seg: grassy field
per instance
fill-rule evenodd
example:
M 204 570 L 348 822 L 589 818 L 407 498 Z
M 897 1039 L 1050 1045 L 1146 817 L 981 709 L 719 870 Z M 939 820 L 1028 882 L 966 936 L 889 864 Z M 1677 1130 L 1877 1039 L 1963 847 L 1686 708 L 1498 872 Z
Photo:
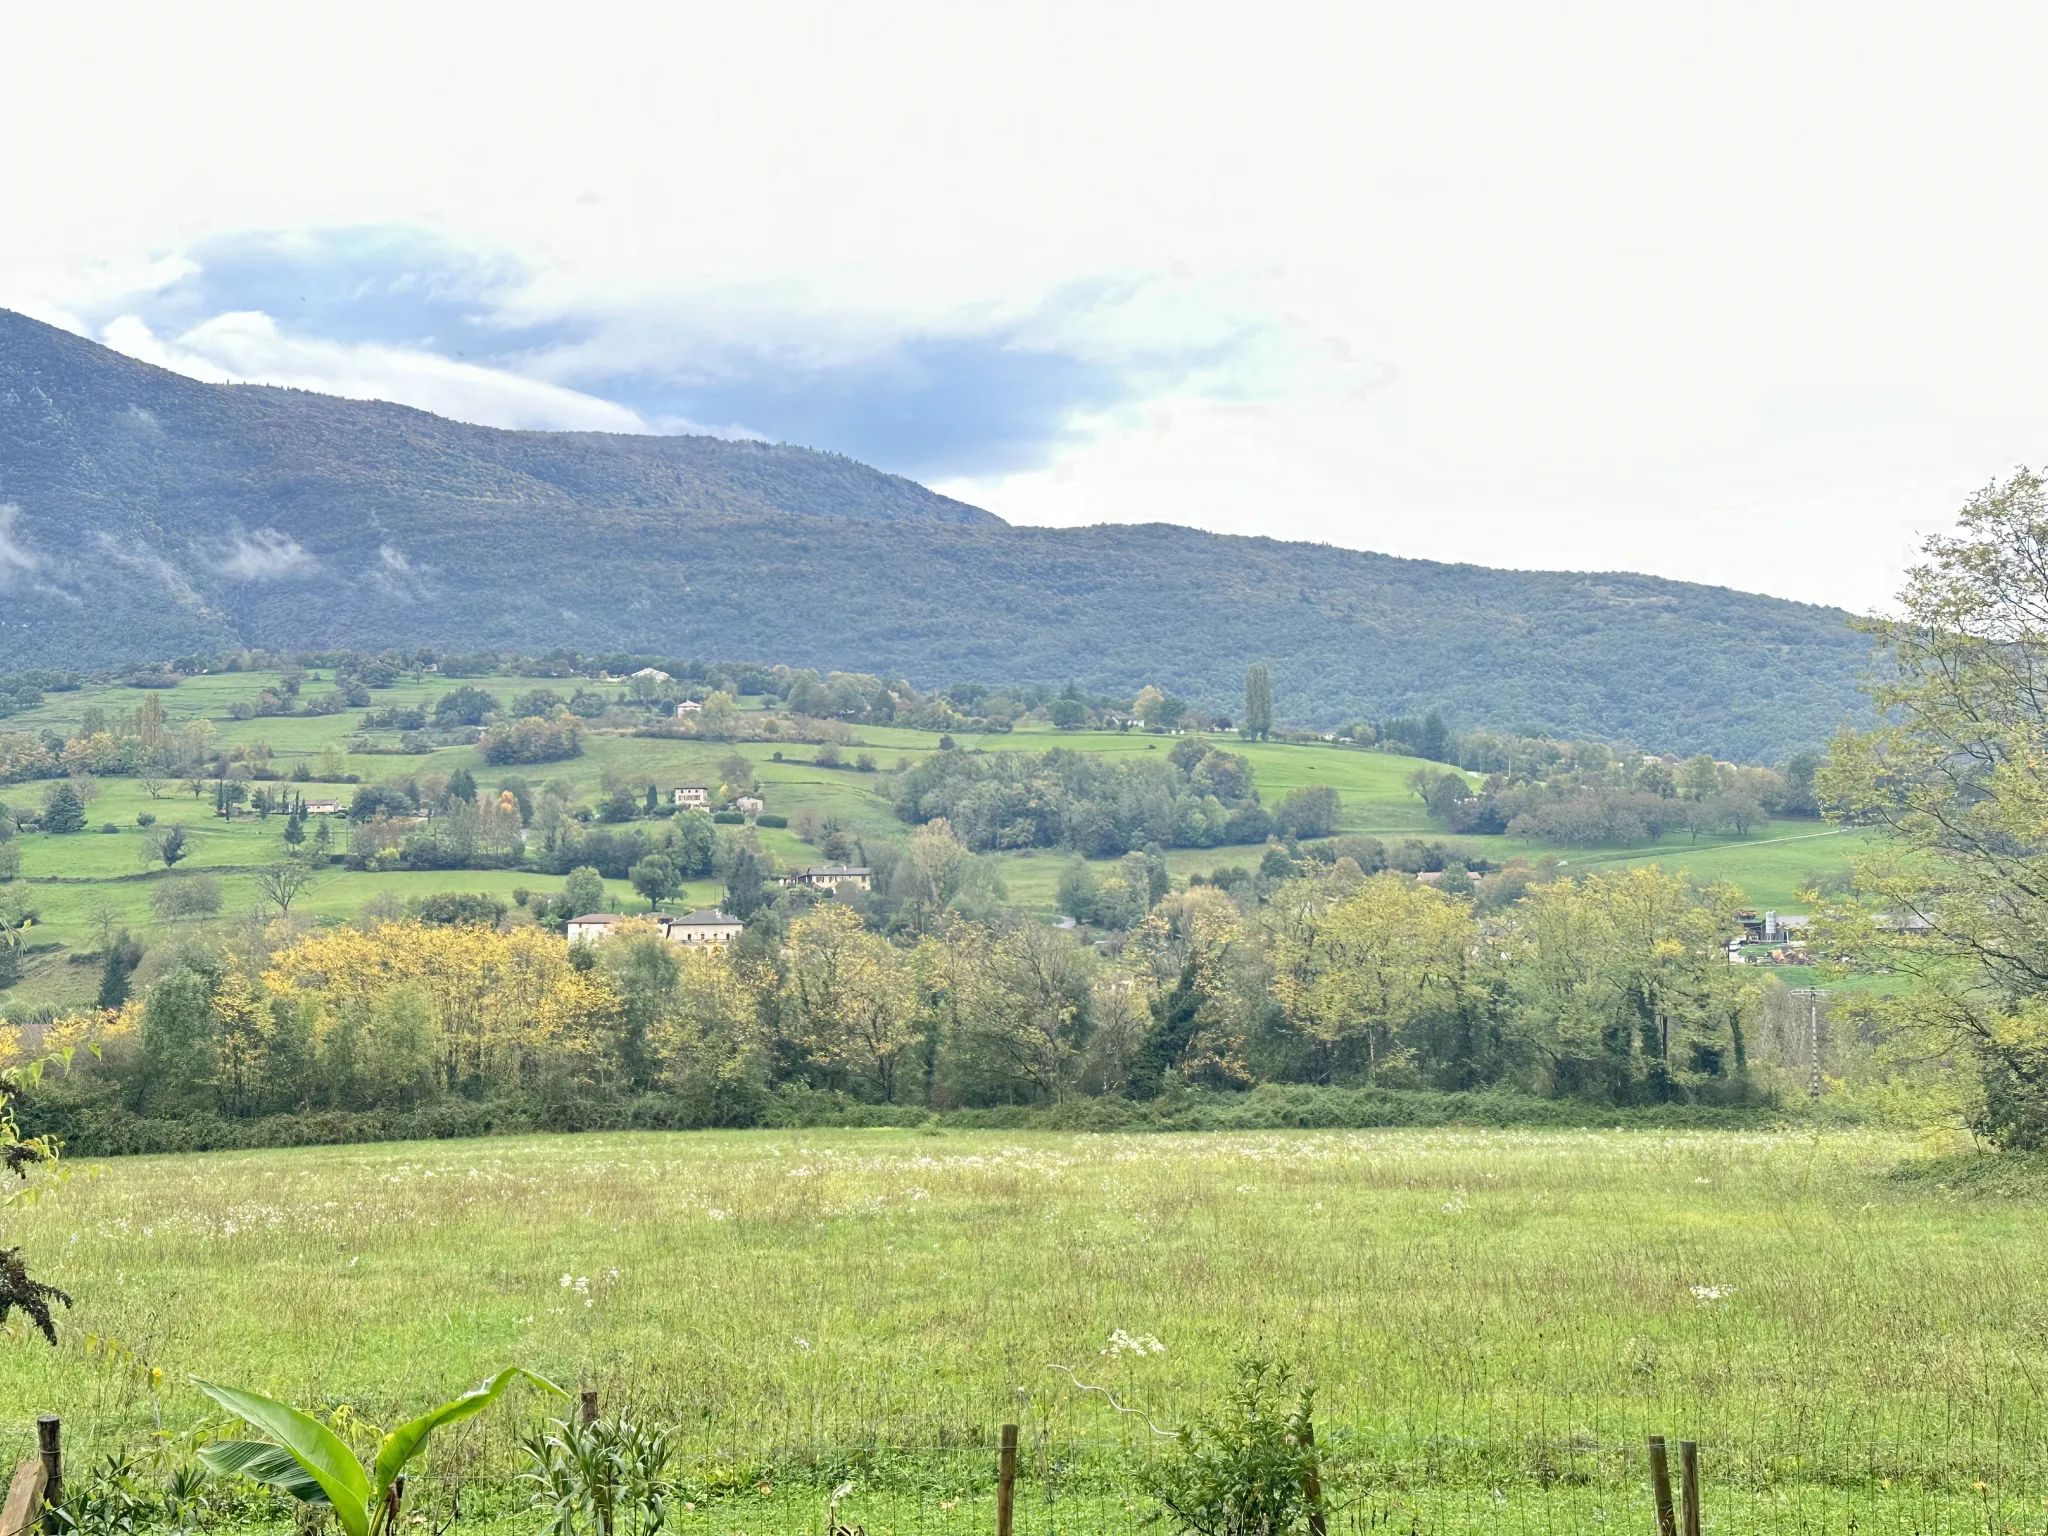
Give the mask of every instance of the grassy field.
M 22 1454 L 36 1411 L 62 1412 L 79 1458 L 209 1423 L 190 1372 L 384 1420 L 514 1361 L 680 1422 L 698 1485 L 750 1489 L 692 1512 L 683 1529 L 815 1530 L 824 1488 L 849 1475 L 857 1489 L 842 1514 L 883 1531 L 986 1529 L 987 1443 L 1001 1419 L 1026 1426 L 1025 1530 L 1126 1525 L 1130 1467 L 1158 1442 L 1074 1381 L 1105 1385 L 1162 1427 L 1211 1407 L 1247 1344 L 1293 1358 L 1317 1385 L 1318 1425 L 1350 1530 L 1649 1530 L 1638 1446 L 1652 1430 L 1703 1442 L 1715 1530 L 2038 1531 L 2048 1490 L 2048 1423 L 2036 1384 L 2048 1380 L 2048 1229 L 2036 1204 L 1890 1177 L 1918 1148 L 1876 1135 L 1583 1132 L 1356 1132 L 1131 1137 L 890 1131 L 589 1136 L 117 1161 L 6 1224 L 77 1300 L 57 1351 L 21 1334 L 0 1344 L 0 1454 Z M 502 1486 L 530 1400 L 448 1439 L 440 1472 Z M 1161 1351 L 1110 1352 L 1116 1330 L 1161 1341 Z M 164 1377 L 87 1352 L 88 1332 Z
M 214 817 L 210 796 L 196 799 L 173 783 L 153 799 L 134 781 L 109 777 L 87 809 L 93 831 L 65 837 L 24 837 L 22 866 L 41 916 L 28 975 L 7 1000 L 25 1005 L 90 1001 L 97 972 L 68 958 L 95 948 L 95 914 L 142 933 L 152 928 L 148 896 L 163 874 L 145 867 L 140 813 L 189 826 L 196 846 L 180 870 L 214 873 L 222 880 L 229 915 L 254 901 L 254 871 L 284 854 L 281 819 Z M 1706 879 L 1732 879 L 1755 907 L 1799 911 L 1798 888 L 1813 875 L 1840 868 L 1866 835 L 1790 820 L 1772 823 L 1743 838 L 1671 839 L 1652 849 L 1569 850 L 1502 838 L 1460 839 L 1492 860 L 1557 855 L 1578 869 L 1655 862 Z M 887 770 L 935 750 L 934 736 L 905 729 L 861 726 L 847 758 L 871 752 L 883 773 L 817 767 L 811 746 L 745 742 L 736 748 L 755 765 L 769 809 L 787 815 L 811 809 L 866 839 L 904 836 L 892 814 Z M 1330 784 L 1343 796 L 1343 829 L 1387 839 L 1437 836 L 1405 782 L 1417 761 L 1330 745 L 1230 743 L 1252 760 L 1261 794 L 1271 803 L 1299 784 Z M 267 744 L 279 773 L 320 765 L 323 752 L 358 733 L 359 712 L 316 718 L 232 719 L 232 707 L 278 681 L 276 674 L 238 673 L 192 678 L 158 695 L 173 727 L 204 716 L 227 744 Z M 534 784 L 561 779 L 591 799 L 608 770 L 663 787 L 715 779 L 715 764 L 734 747 L 593 733 L 581 758 L 517 771 Z M 375 896 L 405 898 L 437 891 L 553 891 L 560 877 L 469 872 L 349 874 L 336 869 L 322 876 L 303 900 L 311 917 L 352 918 Z M 1105 755 L 1164 753 L 1172 742 L 1143 734 L 1025 729 L 1009 735 L 959 736 L 960 749 L 1039 750 L 1055 745 Z M 487 786 L 507 776 L 464 747 L 423 755 L 349 754 L 340 770 L 367 780 L 469 769 Z M 43 706 L 0 723 L 7 730 L 74 729 L 88 707 L 131 711 L 143 696 L 134 689 L 97 686 L 48 696 Z M 1053 912 L 1061 855 L 1041 850 L 1000 856 L 1009 899 L 1041 915 Z M 1262 849 L 1173 850 L 1167 860 L 1176 876 L 1256 863 Z M 433 679 L 377 692 L 376 707 L 427 705 L 462 680 Z M 785 864 L 815 860 L 818 852 L 785 829 L 762 829 L 762 843 Z M 570 687 L 557 679 L 490 678 L 481 683 L 502 697 L 537 686 Z M 719 899 L 717 884 L 699 881 L 668 905 L 678 911 Z M 318 780 L 293 786 L 311 798 L 348 799 L 352 785 Z M 35 802 L 43 785 L 0 786 L 0 797 Z M 640 904 L 623 882 L 613 883 L 613 906 L 637 911 Z M 396 744 L 397 732 L 369 733 L 382 744 Z

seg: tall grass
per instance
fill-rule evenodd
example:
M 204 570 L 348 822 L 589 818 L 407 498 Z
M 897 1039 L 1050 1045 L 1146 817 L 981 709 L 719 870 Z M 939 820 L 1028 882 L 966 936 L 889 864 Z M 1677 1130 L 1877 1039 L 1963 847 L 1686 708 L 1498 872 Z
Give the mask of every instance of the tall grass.
M 1756 1509 L 1757 1529 L 1837 1529 L 1814 1511 L 1860 1512 L 1860 1529 L 1947 1529 L 2026 1507 L 2037 1529 L 2048 1484 L 2048 1424 L 2036 1386 L 2048 1382 L 2048 1231 L 2035 1204 L 1889 1176 L 1915 1149 L 1874 1133 L 1435 1131 L 1167 1135 L 842 1131 L 538 1138 L 117 1160 L 11 1227 L 79 1303 L 59 1351 L 22 1337 L 0 1344 L 0 1454 L 20 1454 L 38 1411 L 63 1412 L 80 1455 L 206 1421 L 188 1372 L 388 1420 L 513 1361 L 681 1423 L 689 1457 L 739 1469 L 732 1486 L 820 1488 L 852 1467 L 875 1489 L 917 1490 L 978 1476 L 996 1423 L 1018 1418 L 1068 1488 L 1121 1507 L 1124 1469 L 1180 1417 L 1218 1397 L 1234 1355 L 1251 1342 L 1290 1357 L 1316 1382 L 1320 1435 L 1356 1513 L 1401 1502 L 1425 1528 L 1587 1529 L 1634 1522 L 1645 1433 L 1702 1440 L 1722 1507 Z M 447 1454 L 487 1483 L 510 1473 L 514 1417 L 473 1424 Z M 1157 1337 L 1164 1352 L 1108 1351 L 1115 1330 Z M 1119 1415 L 1077 1375 L 1139 1412 Z

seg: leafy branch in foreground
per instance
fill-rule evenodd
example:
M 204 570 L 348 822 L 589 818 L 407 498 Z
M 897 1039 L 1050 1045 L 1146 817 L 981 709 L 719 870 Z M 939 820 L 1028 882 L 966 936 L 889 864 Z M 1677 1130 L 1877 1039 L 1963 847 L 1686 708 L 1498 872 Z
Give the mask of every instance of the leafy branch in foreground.
M 244 1476 L 277 1488 L 310 1506 L 329 1506 L 344 1536 L 384 1536 L 397 1522 L 404 1486 L 404 1470 L 435 1429 L 474 1416 L 495 1401 L 516 1378 L 523 1378 L 549 1392 L 565 1396 L 561 1388 L 519 1367 L 506 1367 L 482 1385 L 383 1435 L 371 1467 L 365 1469 L 348 1445 L 327 1426 L 296 1409 L 262 1395 L 193 1378 L 195 1385 L 232 1413 L 273 1438 L 267 1441 L 228 1441 L 200 1448 L 200 1460 L 216 1474 Z
M 58 1145 L 46 1137 L 22 1137 L 14 1105 L 24 1089 L 38 1085 L 49 1062 L 58 1061 L 69 1066 L 69 1051 L 0 1073 L 0 1164 L 18 1182 L 0 1194 L 0 1207 L 33 1201 L 57 1174 Z M 30 1273 L 20 1247 L 0 1249 L 0 1324 L 17 1308 L 27 1315 L 49 1344 L 56 1345 L 55 1323 L 51 1308 L 53 1300 L 69 1309 L 73 1298 L 60 1289 L 35 1279 Z

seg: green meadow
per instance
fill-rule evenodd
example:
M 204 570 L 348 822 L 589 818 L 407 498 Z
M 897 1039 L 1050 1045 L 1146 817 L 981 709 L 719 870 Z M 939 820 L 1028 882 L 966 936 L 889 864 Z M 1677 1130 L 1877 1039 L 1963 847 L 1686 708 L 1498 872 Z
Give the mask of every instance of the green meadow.
M 25 1004 L 84 1002 L 98 984 L 93 968 L 69 960 L 96 948 L 96 926 L 109 922 L 164 940 L 176 930 L 153 922 L 148 897 L 164 873 L 146 866 L 140 814 L 189 826 L 195 846 L 180 870 L 219 877 L 229 917 L 255 902 L 254 871 L 283 855 L 282 819 L 240 814 L 231 823 L 214 816 L 210 794 L 195 798 L 174 782 L 153 799 L 133 779 L 105 778 L 87 809 L 91 830 L 70 836 L 30 835 L 22 839 L 24 872 L 40 915 L 29 973 L 9 996 Z M 448 774 L 465 766 L 487 787 L 516 772 L 535 784 L 558 779 L 593 799 L 607 771 L 660 786 L 713 780 L 718 759 L 737 749 L 755 765 L 769 810 L 790 817 L 808 809 L 867 840 L 906 835 L 892 814 L 890 769 L 937 750 L 929 732 L 857 726 L 845 759 L 872 754 L 879 772 L 817 766 L 811 746 L 673 741 L 593 731 L 575 760 L 510 770 L 490 768 L 473 748 L 343 754 L 339 771 L 366 781 L 397 775 Z M 1555 855 L 1577 869 L 1655 862 L 1705 880 L 1728 878 L 1759 908 L 1797 911 L 1802 883 L 1843 865 L 1865 835 L 1802 821 L 1778 821 L 1742 837 L 1668 838 L 1654 847 L 1572 850 L 1492 836 L 1455 840 L 1497 861 Z M 1329 744 L 1231 743 L 1252 760 L 1261 794 L 1272 802 L 1299 785 L 1328 784 L 1343 796 L 1342 830 L 1394 840 L 1439 837 L 1406 782 L 1419 761 Z M 227 744 L 267 744 L 275 770 L 287 777 L 302 763 L 314 769 L 359 731 L 359 714 L 234 720 L 232 707 L 278 681 L 275 674 L 245 672 L 196 677 L 158 694 L 174 727 L 204 716 Z M 349 873 L 336 866 L 316 880 L 299 908 L 313 918 L 352 918 L 377 897 L 409 898 L 434 891 L 553 891 L 560 878 L 521 872 Z M 1040 729 L 956 738 L 960 750 L 1041 750 L 1054 745 L 1091 753 L 1134 755 L 1167 751 L 1171 739 L 1137 733 Z M 49 696 L 40 708 L 6 720 L 9 730 L 75 729 L 87 707 L 133 710 L 142 694 L 124 687 L 96 686 Z M 1037 850 L 998 856 L 1010 901 L 1051 916 L 1063 855 Z M 1255 864 L 1260 848 L 1171 850 L 1167 863 L 1177 877 Z M 430 705 L 459 681 L 433 678 L 377 691 L 376 707 Z M 761 843 L 785 865 L 815 860 L 818 852 L 787 829 L 760 829 Z M 319 779 L 291 786 L 311 799 L 349 799 L 352 784 Z M 700 880 L 669 904 L 678 910 L 717 901 L 719 886 Z M 500 697 L 562 680 L 502 678 L 480 680 Z M 0 797 L 33 803 L 43 785 L 0 786 Z M 614 905 L 629 912 L 643 905 L 623 882 L 612 883 Z M 366 733 L 395 749 L 397 732 Z M 347 830 L 336 820 L 337 852 Z
M 76 1300 L 54 1351 L 16 1322 L 0 1349 L 0 1453 L 23 1454 L 38 1411 L 66 1417 L 75 1462 L 182 1440 L 216 1420 L 188 1376 L 255 1386 L 355 1423 L 390 1421 L 514 1361 L 678 1426 L 692 1507 L 676 1515 L 682 1531 L 817 1531 L 829 1488 L 852 1481 L 840 1518 L 882 1533 L 989 1530 L 994 1427 L 1020 1422 L 1026 1447 L 1020 1530 L 1127 1529 L 1143 1509 L 1132 1478 L 1167 1430 L 1212 1407 L 1247 1348 L 1292 1361 L 1316 1391 L 1317 1432 L 1344 1531 L 1649 1531 L 1641 1442 L 1653 1431 L 1702 1443 L 1711 1531 L 2038 1531 L 2047 1494 L 2048 1225 L 2025 1193 L 1969 1192 L 1907 1139 L 1880 1135 L 1580 1130 L 1094 1136 L 922 1130 L 599 1135 L 117 1160 L 9 1220 L 9 1231 Z M 437 1443 L 422 1507 L 442 1509 L 459 1481 L 470 1516 L 538 1532 L 538 1517 L 517 1514 L 515 1432 L 549 1410 L 529 1394 Z

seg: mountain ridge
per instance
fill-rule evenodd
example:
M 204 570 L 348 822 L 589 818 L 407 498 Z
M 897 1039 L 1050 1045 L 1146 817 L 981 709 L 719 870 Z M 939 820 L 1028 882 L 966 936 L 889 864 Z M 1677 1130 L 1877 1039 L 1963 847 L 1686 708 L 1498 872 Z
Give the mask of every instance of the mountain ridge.
M 1862 708 L 1855 684 L 1868 650 L 1839 610 L 1632 573 L 1541 572 L 1415 560 L 1322 544 L 1211 534 L 1161 521 L 1062 529 L 1019 527 L 907 480 L 818 450 L 710 438 L 519 432 L 453 422 L 413 408 L 269 386 L 204 384 L 0 310 L 0 666 L 98 666 L 206 649 L 390 644 L 646 650 L 886 672 L 921 683 L 1075 681 L 1109 692 L 1153 682 L 1230 713 L 1246 662 L 1267 662 L 1285 719 L 1319 726 L 1440 706 L 1463 725 L 1532 726 L 1667 749 L 1769 757 L 1818 740 Z

